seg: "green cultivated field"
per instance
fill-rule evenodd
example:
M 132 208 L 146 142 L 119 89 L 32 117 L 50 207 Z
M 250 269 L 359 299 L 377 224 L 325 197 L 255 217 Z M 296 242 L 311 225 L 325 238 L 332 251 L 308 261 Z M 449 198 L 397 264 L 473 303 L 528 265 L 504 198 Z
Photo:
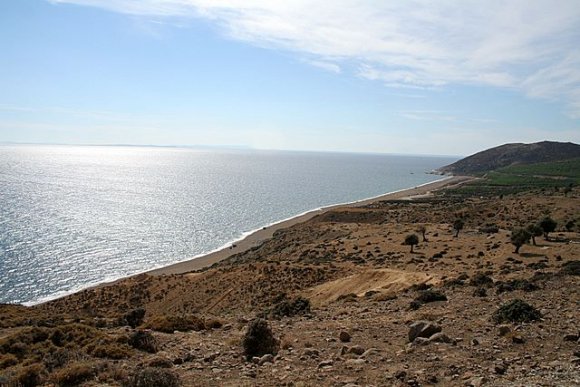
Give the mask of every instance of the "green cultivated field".
M 482 179 L 459 188 L 457 189 L 463 194 L 494 195 L 515 193 L 532 189 L 551 190 L 556 190 L 565 189 L 568 187 L 580 185 L 580 159 L 573 159 L 564 161 L 545 163 L 541 163 L 526 165 L 518 165 L 502 168 L 487 173 Z

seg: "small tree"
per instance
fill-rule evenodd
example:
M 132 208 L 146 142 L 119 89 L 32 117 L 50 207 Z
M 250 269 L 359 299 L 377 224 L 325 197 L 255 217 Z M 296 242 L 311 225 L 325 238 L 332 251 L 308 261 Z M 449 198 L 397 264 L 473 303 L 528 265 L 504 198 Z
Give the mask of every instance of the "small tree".
M 427 242 L 428 241 L 426 237 L 426 232 L 427 230 L 425 225 L 421 225 L 417 227 L 416 231 L 422 235 L 422 240 L 423 242 Z
M 459 218 L 455 220 L 453 224 L 453 228 L 455 231 L 455 237 L 458 237 L 460 230 L 462 230 L 464 226 L 464 221 L 461 219 Z
M 521 246 L 528 242 L 531 236 L 530 232 L 525 229 L 515 229 L 512 231 L 511 238 L 511 242 L 516 248 L 514 252 L 514 253 L 519 254 L 519 250 Z
M 415 234 L 410 234 L 406 236 L 404 243 L 404 245 L 410 245 L 411 247 L 411 248 L 410 252 L 413 253 L 413 247 L 419 243 L 419 239 L 417 235 Z
M 544 233 L 544 237 L 547 241 L 548 240 L 550 231 L 551 232 L 555 231 L 557 226 L 557 222 L 547 215 L 545 218 L 540 221 L 539 225 L 542 229 Z
M 537 224 L 531 224 L 525 229 L 529 232 L 534 246 L 536 246 L 536 242 L 535 237 L 541 236 L 543 233 L 543 229 Z

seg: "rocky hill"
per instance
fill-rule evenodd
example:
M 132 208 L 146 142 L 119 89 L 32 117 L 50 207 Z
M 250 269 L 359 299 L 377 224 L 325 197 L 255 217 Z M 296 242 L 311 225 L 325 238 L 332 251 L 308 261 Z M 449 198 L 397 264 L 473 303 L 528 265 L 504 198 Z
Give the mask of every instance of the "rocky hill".
M 567 143 L 545 141 L 531 144 L 516 143 L 503 145 L 480 152 L 465 158 L 447 166 L 440 168 L 438 172 L 459 175 L 480 175 L 496 169 L 513 165 L 520 165 L 567 160 L 575 158 L 580 158 L 580 145 L 568 142 Z

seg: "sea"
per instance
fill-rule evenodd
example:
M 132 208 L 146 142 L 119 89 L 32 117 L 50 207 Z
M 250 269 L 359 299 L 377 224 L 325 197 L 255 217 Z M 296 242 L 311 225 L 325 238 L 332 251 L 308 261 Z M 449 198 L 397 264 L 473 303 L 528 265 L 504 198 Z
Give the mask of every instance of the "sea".
M 406 156 L 382 154 L 333 153 L 164 147 L 18 145 L 0 145 L 0 303 L 36 304 L 95 285 L 197 257 L 227 246 L 258 229 L 321 207 L 352 202 L 428 183 L 443 177 L 427 173 L 458 159 L 450 157 Z

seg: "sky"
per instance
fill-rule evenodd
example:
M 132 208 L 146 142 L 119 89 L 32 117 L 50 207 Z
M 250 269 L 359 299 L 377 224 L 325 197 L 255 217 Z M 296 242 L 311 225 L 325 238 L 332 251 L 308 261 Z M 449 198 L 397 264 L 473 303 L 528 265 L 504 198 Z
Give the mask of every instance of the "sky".
M 0 142 L 79 144 L 190 145 L 227 146 L 274 149 L 445 155 L 466 155 L 508 142 L 565 141 L 580 143 L 580 0 L 487 0 L 390 1 L 370 0 L 14 0 L 0 2 Z

